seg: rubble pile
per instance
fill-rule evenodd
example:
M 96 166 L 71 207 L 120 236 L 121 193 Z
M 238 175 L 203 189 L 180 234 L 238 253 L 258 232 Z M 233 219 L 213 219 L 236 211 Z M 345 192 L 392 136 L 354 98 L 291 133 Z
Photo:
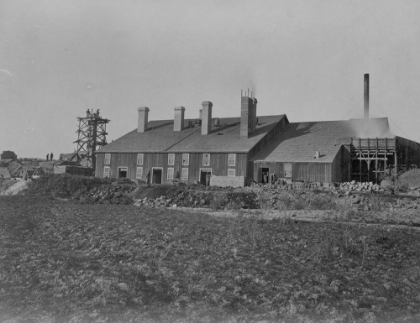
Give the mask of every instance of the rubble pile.
M 90 190 L 85 196 L 80 199 L 83 201 L 89 201 L 96 204 L 132 204 L 133 200 L 127 195 L 135 189 L 135 187 L 129 186 L 104 185 L 103 185 L 102 186 L 96 187 Z
M 384 188 L 379 185 L 372 182 L 359 182 L 352 180 L 354 181 L 340 183 L 339 189 L 341 190 L 350 191 L 360 191 L 379 192 L 383 192 Z
M 222 209 L 220 208 L 235 209 L 244 208 L 253 209 L 258 208 L 258 203 L 256 199 L 257 195 L 255 193 L 243 192 L 224 192 L 220 191 L 216 192 L 212 191 L 201 191 L 203 190 L 193 191 L 186 190 L 184 191 L 180 190 L 172 197 L 161 196 L 155 199 L 144 197 L 146 198 L 135 199 L 133 204 L 137 206 L 156 207 L 180 207 L 203 208 L 209 208 Z

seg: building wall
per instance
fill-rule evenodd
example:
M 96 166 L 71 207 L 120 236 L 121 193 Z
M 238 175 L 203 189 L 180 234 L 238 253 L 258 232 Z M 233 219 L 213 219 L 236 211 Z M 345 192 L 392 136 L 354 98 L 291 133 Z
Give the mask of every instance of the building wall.
M 146 180 L 146 176 L 149 171 L 152 175 L 152 167 L 162 167 L 162 183 L 171 183 L 171 180 L 167 180 L 167 167 L 174 168 L 174 174 L 178 172 L 182 174 L 182 168 L 188 168 L 188 182 L 195 182 L 200 180 L 200 168 L 212 168 L 212 175 L 221 176 L 228 176 L 228 169 L 235 169 L 235 176 L 246 176 L 247 170 L 247 154 L 241 153 L 236 154 L 235 166 L 228 166 L 228 153 L 210 153 L 210 166 L 203 166 L 203 153 L 189 153 L 189 166 L 182 165 L 182 153 L 175 153 L 175 161 L 173 166 L 168 166 L 168 153 L 143 153 L 143 165 L 137 165 L 137 153 L 111 153 L 111 160 L 109 165 L 104 165 L 105 153 L 97 153 L 96 157 L 96 168 L 95 177 L 104 178 L 104 166 L 110 166 L 110 178 L 118 178 L 118 167 L 128 167 L 127 179 L 136 180 L 136 175 L 137 167 L 143 167 L 143 180 Z
M 329 183 L 337 180 L 340 164 L 340 157 L 332 163 L 292 163 L 292 175 L 291 180 L 296 181 L 303 181 L 316 182 Z M 269 177 L 270 179 L 272 174 L 276 174 L 276 178 L 284 178 L 284 163 L 280 162 L 255 162 L 253 167 L 254 171 L 253 178 L 255 182 L 261 182 L 261 174 L 262 168 L 269 168 Z

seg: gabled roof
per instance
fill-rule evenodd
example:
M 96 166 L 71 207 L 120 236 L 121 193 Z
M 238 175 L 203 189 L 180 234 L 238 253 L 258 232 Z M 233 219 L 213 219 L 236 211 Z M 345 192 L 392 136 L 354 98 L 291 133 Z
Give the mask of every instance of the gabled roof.
M 210 134 L 206 135 L 201 135 L 201 126 L 188 127 L 190 120 L 194 123 L 198 121 L 197 119 L 190 119 L 184 120 L 184 131 L 173 131 L 174 125 L 174 120 L 168 120 L 150 121 L 148 125 L 148 131 L 141 133 L 137 133 L 137 128 L 125 135 L 100 149 L 95 153 L 114 153 L 181 152 L 228 152 L 233 153 L 248 152 L 283 118 L 288 118 L 284 115 L 278 115 L 274 116 L 262 116 L 258 117 L 258 123 L 255 133 L 248 138 L 240 138 L 240 118 L 219 118 L 219 127 L 212 125 Z
M 250 161 L 279 162 L 304 162 L 331 163 L 337 154 L 341 147 L 340 140 L 353 137 L 382 137 L 395 138 L 390 134 L 388 121 L 387 117 L 367 120 L 360 119 L 341 121 L 306 122 L 290 123 L 267 145 L 254 156 Z M 314 159 L 315 151 L 320 151 L 320 159 Z

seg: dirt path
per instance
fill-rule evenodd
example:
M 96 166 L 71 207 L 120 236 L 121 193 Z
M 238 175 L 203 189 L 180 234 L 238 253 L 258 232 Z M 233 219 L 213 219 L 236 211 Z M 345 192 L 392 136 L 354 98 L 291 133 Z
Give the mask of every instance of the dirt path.
M 224 217 L 236 217 L 240 215 L 248 217 L 255 216 L 264 219 L 282 219 L 286 221 L 315 222 L 333 222 L 342 224 L 355 225 L 395 228 L 405 229 L 409 228 L 420 231 L 420 214 L 416 214 L 411 212 L 393 212 L 391 213 L 386 211 L 382 212 L 368 212 L 355 214 L 354 216 L 347 216 L 345 213 L 333 210 L 245 210 L 221 210 L 219 211 L 206 208 L 183 208 L 176 209 L 191 213 L 205 213 L 213 216 Z
M 21 179 L 11 186 L 7 188 L 4 192 L 0 192 L 0 195 L 15 195 L 17 194 L 28 187 L 28 182 L 22 179 Z

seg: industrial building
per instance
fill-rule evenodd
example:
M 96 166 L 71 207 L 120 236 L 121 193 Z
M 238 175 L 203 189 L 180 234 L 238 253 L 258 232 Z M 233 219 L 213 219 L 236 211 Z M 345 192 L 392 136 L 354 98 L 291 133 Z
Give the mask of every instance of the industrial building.
M 267 182 L 281 178 L 297 181 L 303 181 L 327 183 L 353 180 L 378 182 L 383 174 L 420 166 L 420 144 L 391 134 L 387 118 L 369 118 L 369 77 L 365 75 L 364 83 L 365 91 L 364 118 L 351 120 L 310 122 L 289 122 L 287 115 L 257 116 L 257 100 L 248 94 L 241 95 L 240 118 L 215 118 L 212 113 L 213 105 L 208 101 L 203 102 L 199 117 L 195 119 L 184 119 L 185 107 L 175 107 L 173 120 L 148 121 L 149 107 L 138 108 L 138 123 L 137 128 L 118 139 L 96 151 L 96 161 L 95 176 L 100 177 L 119 178 L 123 177 L 153 184 L 171 183 L 175 180 L 192 183 L 200 182 L 204 184 L 209 174 L 213 185 L 225 185 L 238 186 L 243 185 L 245 177 L 258 182 Z

